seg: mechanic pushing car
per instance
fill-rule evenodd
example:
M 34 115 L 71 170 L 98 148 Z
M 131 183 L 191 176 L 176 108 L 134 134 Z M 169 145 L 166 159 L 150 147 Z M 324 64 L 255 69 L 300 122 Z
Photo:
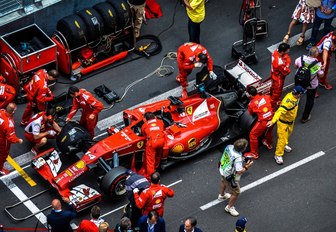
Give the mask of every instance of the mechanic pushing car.
M 69 114 L 66 120 L 67 122 L 71 120 L 74 116 L 79 108 L 82 108 L 82 113 L 80 121 L 80 124 L 86 128 L 90 134 L 93 139 L 94 135 L 94 131 L 96 124 L 97 126 L 98 118 L 98 114 L 102 111 L 103 107 L 103 103 L 102 103 L 98 100 L 88 91 L 84 89 L 79 89 L 75 86 L 70 86 L 72 87 L 69 87 L 68 93 L 73 99 L 73 104 Z
M 152 173 L 154 173 L 160 164 L 165 138 L 163 131 L 164 131 L 164 124 L 162 120 L 156 118 L 152 112 L 146 112 L 144 115 L 144 123 L 141 128 L 141 130 L 144 135 L 147 138 L 145 152 L 145 157 L 143 167 L 144 176 L 149 180 Z
M 202 45 L 195 43 L 189 42 L 182 45 L 178 48 L 177 57 L 178 66 L 179 72 L 178 76 L 176 77 L 176 81 L 180 83 L 182 87 L 182 98 L 187 98 L 187 90 L 188 82 L 187 77 L 192 71 L 195 67 L 199 68 L 206 64 L 208 68 L 209 74 L 211 79 L 216 79 L 217 75 L 213 71 L 213 63 L 212 59 L 206 49 Z
M 40 148 L 44 146 L 47 143 L 48 139 L 55 139 L 57 134 L 60 133 L 61 129 L 59 125 L 54 121 L 54 117 L 56 113 L 55 109 L 51 108 L 49 108 L 45 112 L 41 112 L 35 115 L 29 120 L 28 124 L 25 128 L 25 134 L 24 134 L 28 141 L 32 142 L 34 144 L 31 150 L 31 152 L 32 152 L 36 155 L 40 152 Z
M 284 82 L 285 81 L 285 77 L 289 75 L 290 71 L 290 66 L 291 60 L 289 55 L 288 54 L 290 50 L 290 45 L 289 45 L 285 43 L 281 43 L 278 48 L 278 49 L 273 52 L 272 56 L 271 75 L 272 83 L 270 91 L 270 94 L 272 102 L 273 111 L 275 111 L 278 107 L 281 101 L 280 101 L 283 90 Z
M 270 150 L 272 149 L 272 144 L 273 140 L 272 135 L 272 127 L 268 128 L 266 125 L 269 120 L 271 120 L 274 114 L 272 110 L 271 100 L 269 95 L 262 95 L 258 94 L 257 90 L 254 86 L 250 86 L 247 90 L 248 95 L 249 93 L 250 102 L 248 107 L 248 111 L 250 115 L 257 114 L 257 121 L 253 127 L 250 132 L 250 152 L 246 152 L 243 156 L 249 158 L 258 159 L 259 157 L 258 151 L 259 141 L 260 138 L 263 137 L 262 143 Z
M 27 99 L 28 103 L 22 117 L 21 126 L 26 126 L 32 115 L 39 112 L 45 111 L 47 107 L 47 102 L 53 101 L 54 96 L 48 86 L 48 81 L 53 81 L 57 79 L 58 73 L 57 71 L 53 69 L 48 72 L 44 69 L 40 69 L 35 73 L 30 81 L 23 87 L 27 95 Z
M 14 101 L 16 95 L 16 91 L 15 90 L 12 86 L 5 84 L 6 80 L 5 79 L 1 74 L 0 77 L 0 109 L 5 109 L 8 104 Z

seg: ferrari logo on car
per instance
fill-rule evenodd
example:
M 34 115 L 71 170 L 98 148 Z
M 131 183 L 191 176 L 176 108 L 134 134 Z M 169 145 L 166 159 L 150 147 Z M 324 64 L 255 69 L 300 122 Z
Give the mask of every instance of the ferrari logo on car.
M 143 141 L 139 141 L 137 144 L 138 149 L 142 148 L 144 144 L 144 142 Z
M 81 160 L 77 162 L 75 166 L 79 169 L 83 169 L 85 166 L 85 162 L 82 160 Z
M 182 153 L 183 149 L 184 151 L 184 146 L 181 144 L 176 144 L 172 149 L 171 151 L 174 153 Z
M 190 105 L 187 109 L 187 111 L 188 115 L 192 115 L 193 111 L 192 105 L 191 107 Z
M 191 149 L 192 149 L 196 147 L 196 138 L 191 138 L 188 142 L 188 148 Z

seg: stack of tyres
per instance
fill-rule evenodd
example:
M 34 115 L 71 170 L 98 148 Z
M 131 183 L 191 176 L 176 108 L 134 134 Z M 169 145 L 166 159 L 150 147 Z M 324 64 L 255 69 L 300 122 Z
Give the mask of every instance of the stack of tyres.
M 108 0 L 107 2 L 111 4 L 117 13 L 118 17 L 118 28 L 119 30 L 123 29 L 129 25 L 130 25 L 131 21 L 131 11 L 129 5 L 126 0 Z
M 66 39 L 70 49 L 74 49 L 81 46 L 85 44 L 87 44 L 87 29 L 85 24 L 81 17 L 75 14 L 73 14 L 65 17 L 58 21 L 57 26 L 57 30 L 62 33 L 62 34 L 65 38 Z
M 78 12 L 77 15 L 81 17 L 84 22 L 86 26 L 87 32 L 87 42 L 89 43 L 94 41 L 98 39 L 102 36 L 104 35 L 104 25 L 102 17 L 100 15 L 95 9 L 91 8 L 87 8 Z
M 93 7 L 100 15 L 104 24 L 104 30 L 106 35 L 111 34 L 116 32 L 118 28 L 118 21 L 117 14 L 115 10 L 112 6 L 112 5 L 106 2 L 102 2 L 95 5 Z

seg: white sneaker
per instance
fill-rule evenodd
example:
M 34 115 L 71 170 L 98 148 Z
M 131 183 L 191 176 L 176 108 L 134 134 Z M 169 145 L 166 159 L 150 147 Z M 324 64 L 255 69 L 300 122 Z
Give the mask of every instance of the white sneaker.
M 282 156 L 279 156 L 275 155 L 274 158 L 277 164 L 282 165 L 283 164 L 283 160 Z
M 286 144 L 284 149 L 285 151 L 286 152 L 288 153 L 292 151 L 292 148 L 287 145 Z
M 218 196 L 218 200 L 222 200 L 223 201 L 230 198 L 231 196 L 231 194 L 230 193 L 226 193 L 223 195 L 219 194 Z
M 233 216 L 235 217 L 239 216 L 239 213 L 236 211 L 234 206 L 233 205 L 230 209 L 228 204 L 225 208 L 225 211 L 229 213 Z

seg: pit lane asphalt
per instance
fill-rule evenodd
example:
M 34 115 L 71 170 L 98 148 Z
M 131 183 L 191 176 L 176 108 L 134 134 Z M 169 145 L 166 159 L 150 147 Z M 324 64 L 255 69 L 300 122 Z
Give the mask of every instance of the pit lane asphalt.
M 273 153 L 261 148 L 261 157 L 242 179 L 241 185 L 244 186 L 322 150 L 325 155 L 248 191 L 243 193 L 236 205 L 238 211 L 249 219 L 247 231 L 333 231 L 335 212 L 334 207 L 335 183 L 335 150 L 330 148 L 336 146 L 335 137 L 335 90 L 329 92 L 319 88 L 320 97 L 316 100 L 311 121 L 306 124 L 297 123 L 289 143 L 295 151 L 284 156 L 285 163 L 284 167 L 276 165 L 273 159 Z M 162 183 L 169 184 L 183 180 L 172 187 L 176 193 L 175 197 L 166 201 L 165 219 L 167 223 L 167 231 L 176 231 L 183 218 L 190 215 L 196 216 L 203 231 L 215 232 L 220 231 L 233 231 L 235 219 L 223 211 L 226 203 L 219 204 L 203 211 L 199 207 L 214 200 L 218 196 L 219 180 L 217 165 L 223 147 L 219 147 L 188 161 L 182 162 L 162 172 Z M 174 28 L 162 35 L 163 50 L 160 54 L 149 59 L 143 59 L 106 71 L 76 85 L 92 91 L 94 87 L 103 84 L 116 91 L 121 95 L 125 87 L 130 83 L 145 76 L 156 68 L 165 54 L 170 51 L 175 51 L 187 38 L 186 17 L 182 8 L 178 6 Z M 241 38 L 241 29 L 237 22 L 240 2 L 211 0 L 207 5 L 207 17 L 202 26 L 202 42 L 208 49 L 216 64 L 223 65 L 231 61 L 230 52 L 232 43 Z M 258 40 L 256 48 L 260 64 L 251 66 L 264 80 L 269 74 L 270 66 L 270 54 L 266 48 L 280 41 L 288 26 L 290 16 L 297 2 L 291 1 L 263 1 L 263 17 L 269 22 L 269 37 Z M 162 78 L 152 77 L 136 85 L 121 103 L 116 104 L 112 109 L 101 114 L 102 119 L 178 86 L 174 80 L 177 70 L 172 76 Z M 156 34 L 170 24 L 173 9 L 175 5 L 174 1 L 159 1 L 164 11 L 164 16 L 159 19 L 150 20 L 148 25 L 143 27 L 143 34 L 150 32 Z M 32 188 L 20 177 L 12 180 L 28 197 L 50 186 L 30 168 L 26 168 L 27 173 L 39 184 Z M 1 211 L 0 220 L 7 227 L 35 227 L 37 218 L 18 223 L 13 222 Z M 3 199 L 0 203 L 2 207 L 19 201 L 1 181 L 0 193 Z M 105 197 L 100 205 L 105 214 L 125 204 L 125 200 L 115 202 Z M 40 208 L 50 203 L 53 198 L 59 196 L 55 190 L 49 195 L 44 195 L 33 202 Z M 11 156 L 16 157 L 29 150 L 29 143 L 21 145 L 12 145 Z M 89 174 L 78 180 L 78 184 L 82 182 L 98 190 L 94 174 Z M 112 226 L 117 223 L 121 215 L 121 210 L 104 217 Z M 25 105 L 20 105 L 15 118 L 18 134 L 22 137 L 22 131 L 18 125 Z M 293 47 L 291 51 L 292 60 L 306 52 L 303 48 Z M 17 216 L 29 212 L 24 206 L 13 211 Z M 88 217 L 88 212 L 82 212 L 74 222 L 77 224 L 83 219 Z M 59 84 L 53 89 L 57 95 L 68 86 Z M 335 77 L 335 67 L 333 62 L 329 77 Z M 300 31 L 300 25 L 293 30 L 293 36 Z M 285 81 L 289 85 L 293 79 L 293 75 Z M 304 101 L 302 101 L 298 118 L 300 118 Z M 67 159 L 63 163 L 72 163 L 75 159 Z M 172 65 L 176 68 L 175 62 L 169 61 Z M 268 9 L 273 4 L 276 8 Z M 332 84 L 336 84 L 333 79 Z

